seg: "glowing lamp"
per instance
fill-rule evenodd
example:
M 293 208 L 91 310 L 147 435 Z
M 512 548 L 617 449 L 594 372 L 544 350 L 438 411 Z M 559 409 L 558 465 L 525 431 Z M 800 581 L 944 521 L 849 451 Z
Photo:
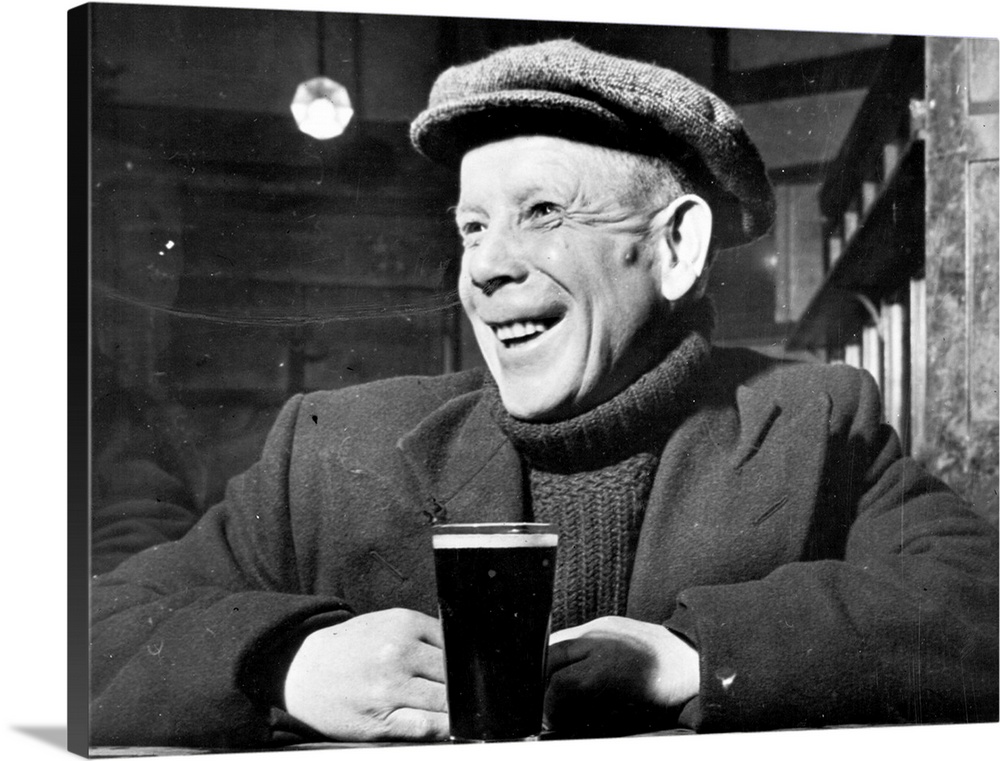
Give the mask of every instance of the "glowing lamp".
M 342 135 L 353 115 L 353 110 L 347 90 L 341 85 L 326 77 L 320 76 L 299 84 L 291 104 L 291 110 L 300 131 L 322 141 Z

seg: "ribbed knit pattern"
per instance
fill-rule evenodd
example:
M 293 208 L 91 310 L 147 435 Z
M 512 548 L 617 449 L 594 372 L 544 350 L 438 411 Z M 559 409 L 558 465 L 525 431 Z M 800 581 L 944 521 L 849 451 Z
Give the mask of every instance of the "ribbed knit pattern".
M 712 324 L 711 305 L 703 300 L 675 320 L 672 326 L 679 336 L 664 361 L 614 398 L 572 419 L 550 423 L 532 423 L 515 419 L 505 411 L 492 378 L 484 388 L 492 414 L 525 461 L 532 520 L 555 524 L 560 534 L 553 609 L 553 630 L 569 627 L 606 615 L 624 615 L 636 542 L 662 446 L 680 418 L 694 401 L 697 373 L 710 353 L 708 337 Z
M 658 457 L 654 452 L 642 452 L 608 467 L 579 473 L 554 473 L 536 469 L 528 471 L 534 520 L 555 524 L 561 534 L 554 592 L 552 625 L 555 630 L 577 625 L 604 615 L 624 615 L 635 545 Z

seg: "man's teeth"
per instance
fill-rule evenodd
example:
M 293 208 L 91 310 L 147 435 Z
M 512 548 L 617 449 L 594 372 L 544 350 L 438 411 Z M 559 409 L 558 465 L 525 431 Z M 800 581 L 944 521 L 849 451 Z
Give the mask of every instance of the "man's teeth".
M 540 322 L 530 321 L 509 323 L 499 326 L 495 329 L 496 337 L 501 341 L 507 341 L 524 338 L 545 332 L 548 326 Z

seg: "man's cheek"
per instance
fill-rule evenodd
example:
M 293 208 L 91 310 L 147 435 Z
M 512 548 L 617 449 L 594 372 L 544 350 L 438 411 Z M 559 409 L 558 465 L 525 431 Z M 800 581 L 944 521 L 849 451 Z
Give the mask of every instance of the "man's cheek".
M 472 301 L 472 286 L 469 278 L 463 269 L 459 276 L 457 287 L 458 295 L 463 308 L 467 315 L 471 317 L 474 313 L 474 307 Z

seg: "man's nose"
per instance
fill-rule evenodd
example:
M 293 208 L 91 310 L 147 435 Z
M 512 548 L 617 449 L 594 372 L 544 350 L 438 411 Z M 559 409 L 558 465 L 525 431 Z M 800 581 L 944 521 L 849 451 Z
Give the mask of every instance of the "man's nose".
M 472 284 L 488 296 L 495 292 L 504 285 L 522 282 L 528 277 L 528 270 L 523 248 L 508 231 L 492 229 L 487 231 L 477 246 L 465 252 L 467 268 Z

